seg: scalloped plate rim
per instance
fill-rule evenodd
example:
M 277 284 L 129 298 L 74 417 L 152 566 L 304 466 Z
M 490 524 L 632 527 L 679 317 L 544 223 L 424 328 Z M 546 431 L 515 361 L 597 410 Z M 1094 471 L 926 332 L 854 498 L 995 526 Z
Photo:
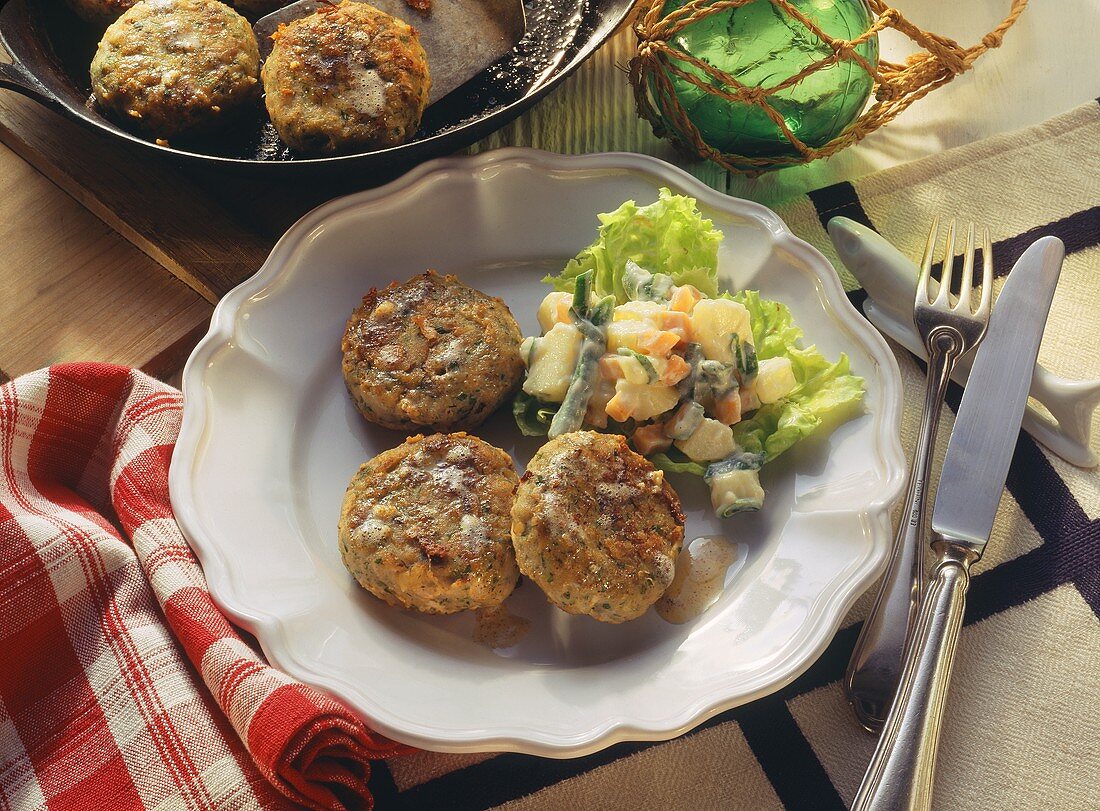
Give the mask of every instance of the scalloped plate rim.
M 439 158 L 424 163 L 389 184 L 338 198 L 309 211 L 283 234 L 258 272 L 227 293 L 216 306 L 209 330 L 189 357 L 183 373 L 184 415 L 169 474 L 170 494 L 178 524 L 202 565 L 215 603 L 237 624 L 255 635 L 272 664 L 299 680 L 332 693 L 364 716 L 376 731 L 418 747 L 443 752 L 503 751 L 554 757 L 579 757 L 623 741 L 659 741 L 676 737 L 717 714 L 771 694 L 797 678 L 824 652 L 851 605 L 872 583 L 885 565 L 891 534 L 889 510 L 905 483 L 906 467 L 899 436 L 902 387 L 897 361 L 882 336 L 853 308 L 828 260 L 812 246 L 792 234 L 776 213 L 761 204 L 719 193 L 684 171 L 657 158 L 623 151 L 567 156 L 526 148 L 510 147 L 467 156 Z M 856 512 L 867 520 L 874 546 L 845 579 L 831 582 L 814 603 L 813 620 L 803 624 L 788 643 L 783 657 L 752 684 L 751 689 L 731 697 L 704 697 L 672 718 L 642 726 L 625 717 L 609 718 L 570 735 L 541 734 L 525 728 L 449 732 L 444 739 L 431 727 L 409 721 L 383 705 L 364 706 L 348 698 L 346 682 L 313 668 L 294 654 L 280 616 L 254 607 L 233 588 L 232 572 L 196 514 L 189 474 L 199 457 L 209 424 L 208 405 L 201 385 L 202 371 L 232 338 L 240 305 L 279 278 L 317 227 L 334 217 L 414 192 L 418 186 L 448 172 L 461 171 L 472 174 L 519 164 L 552 172 L 638 172 L 675 186 L 713 208 L 747 216 L 765 225 L 779 245 L 801 256 L 823 287 L 823 297 L 836 317 L 857 337 L 882 370 L 882 418 L 877 421 L 877 463 L 885 475 L 883 490 Z

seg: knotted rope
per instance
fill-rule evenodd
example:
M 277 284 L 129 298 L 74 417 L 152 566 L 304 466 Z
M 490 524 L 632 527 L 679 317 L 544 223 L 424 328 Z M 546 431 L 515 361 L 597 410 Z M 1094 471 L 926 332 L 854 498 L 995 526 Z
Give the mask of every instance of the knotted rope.
M 1013 25 L 1026 6 L 1028 0 L 1013 0 L 1007 17 L 975 45 L 966 48 L 952 39 L 922 30 L 882 0 L 866 0 L 874 17 L 868 29 L 853 40 L 832 38 L 788 0 L 768 0 L 819 38 L 831 53 L 777 84 L 766 88 L 746 86 L 731 75 L 670 44 L 677 34 L 696 21 L 757 0 L 692 0 L 662 17 L 665 0 L 641 0 L 633 28 L 639 41 L 628 70 L 639 114 L 648 120 L 659 137 L 669 137 L 676 145 L 726 168 L 751 175 L 828 156 L 856 142 L 893 119 L 914 102 L 969 69 L 980 55 L 1001 45 L 1004 33 Z M 811 74 L 843 61 L 855 62 L 872 77 L 874 102 L 846 129 L 824 145 L 815 148 L 801 142 L 769 100 L 771 95 L 790 88 Z M 773 157 L 754 157 L 721 152 L 706 143 L 676 97 L 671 76 L 728 101 L 759 106 L 799 154 Z M 923 49 L 899 64 L 881 60 L 874 66 L 855 49 L 886 28 L 898 30 Z M 700 75 L 685 70 L 681 65 L 692 66 Z

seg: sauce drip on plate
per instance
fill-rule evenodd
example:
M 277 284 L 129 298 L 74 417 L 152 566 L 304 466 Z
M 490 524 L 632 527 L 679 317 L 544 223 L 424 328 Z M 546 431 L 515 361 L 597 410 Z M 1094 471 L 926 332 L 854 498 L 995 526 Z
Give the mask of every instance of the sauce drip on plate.
M 684 547 L 676 561 L 676 573 L 672 583 L 655 605 L 656 612 L 666 621 L 675 624 L 682 624 L 699 616 L 715 603 L 722 592 L 727 571 L 738 558 L 737 545 L 723 536 L 703 536 L 695 539 Z
M 475 626 L 472 638 L 477 642 L 491 648 L 507 648 L 518 644 L 530 630 L 531 621 L 511 614 L 504 605 L 479 609 L 475 614 Z

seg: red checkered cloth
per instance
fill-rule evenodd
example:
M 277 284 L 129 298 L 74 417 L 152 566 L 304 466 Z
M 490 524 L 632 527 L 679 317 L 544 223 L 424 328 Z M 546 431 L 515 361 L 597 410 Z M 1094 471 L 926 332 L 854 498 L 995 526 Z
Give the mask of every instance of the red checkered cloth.
M 368 761 L 397 754 L 403 748 L 371 732 L 342 705 L 269 667 L 214 606 L 200 567 L 174 521 L 167 486 L 168 467 L 183 412 L 180 393 L 136 371 L 98 363 L 54 366 L 0 385 L 0 725 L 0 809 L 254 809 L 371 807 Z

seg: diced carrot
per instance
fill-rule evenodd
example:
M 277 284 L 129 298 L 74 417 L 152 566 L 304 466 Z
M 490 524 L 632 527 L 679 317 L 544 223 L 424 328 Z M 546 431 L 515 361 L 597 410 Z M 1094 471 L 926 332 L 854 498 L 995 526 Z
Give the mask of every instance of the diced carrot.
M 673 332 L 656 330 L 645 334 L 639 342 L 639 348 L 646 353 L 656 357 L 667 358 L 672 350 L 680 341 L 680 337 Z
M 718 421 L 726 425 L 733 425 L 741 420 L 741 400 L 739 390 L 733 389 L 715 401 L 715 415 Z
M 608 417 L 603 404 L 590 401 L 587 408 L 583 424 L 596 428 L 607 428 Z
M 702 297 L 700 291 L 691 285 L 684 285 L 678 287 L 670 299 L 669 306 L 671 310 L 686 313 L 690 313 L 696 304 Z
M 607 415 L 618 422 L 624 422 L 632 416 L 633 410 L 622 395 L 617 392 L 608 402 L 605 409 Z
M 658 313 L 657 324 L 663 330 L 677 334 L 681 342 L 686 343 L 690 341 L 692 337 L 692 329 L 690 317 L 686 313 L 677 311 L 665 310 Z
M 619 356 L 605 355 L 598 360 L 598 365 L 601 376 L 605 379 L 610 380 L 615 380 L 623 378 L 624 374 Z
M 682 357 L 678 355 L 671 355 L 668 360 L 666 367 L 659 380 L 666 385 L 673 386 L 689 374 L 691 369 L 690 364 Z
M 640 427 L 635 430 L 631 438 L 635 448 L 642 456 L 657 452 L 667 451 L 672 445 L 672 439 L 665 435 L 663 424 L 656 423 Z

